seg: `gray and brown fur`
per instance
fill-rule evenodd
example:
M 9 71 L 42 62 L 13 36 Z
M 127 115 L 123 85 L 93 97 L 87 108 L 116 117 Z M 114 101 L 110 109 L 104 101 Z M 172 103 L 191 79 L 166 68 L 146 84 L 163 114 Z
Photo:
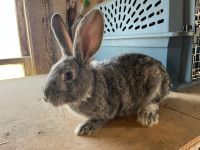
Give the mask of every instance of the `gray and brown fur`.
M 150 126 L 157 123 L 159 116 L 157 112 L 159 103 L 164 99 L 169 92 L 170 86 L 170 80 L 168 74 L 160 62 L 146 55 L 131 53 L 133 54 L 123 54 L 117 57 L 112 58 L 103 62 L 91 62 L 91 60 L 94 55 L 100 48 L 103 36 L 104 26 L 104 19 L 100 10 L 93 10 L 83 18 L 77 28 L 73 44 L 67 34 L 62 18 L 57 14 L 52 17 L 52 28 L 64 54 L 60 61 L 53 66 L 50 72 L 44 88 L 44 100 L 51 103 L 55 106 L 66 105 L 74 111 L 89 118 L 88 120 L 82 123 L 76 128 L 75 133 L 79 135 L 86 135 L 103 127 L 108 121 L 113 119 L 118 116 L 133 114 L 137 114 L 137 118 L 138 122 L 145 126 Z M 65 73 L 69 71 L 73 73 L 73 78 L 69 81 L 64 81 Z

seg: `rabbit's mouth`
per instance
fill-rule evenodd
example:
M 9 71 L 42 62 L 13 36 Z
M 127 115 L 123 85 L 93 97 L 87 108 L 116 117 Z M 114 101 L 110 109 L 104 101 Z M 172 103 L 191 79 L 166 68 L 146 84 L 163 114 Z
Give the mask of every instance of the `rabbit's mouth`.
M 42 98 L 43 101 L 47 103 L 51 103 L 54 107 L 57 107 L 63 105 L 64 103 L 59 97 L 55 97 L 55 98 L 49 96 L 43 95 Z
M 62 101 L 57 99 L 53 99 L 55 100 L 49 101 L 54 107 L 57 107 L 63 105 L 65 103 Z
M 65 103 L 62 103 L 54 101 L 55 102 L 51 102 L 51 104 L 55 107 L 57 107 L 63 105 Z

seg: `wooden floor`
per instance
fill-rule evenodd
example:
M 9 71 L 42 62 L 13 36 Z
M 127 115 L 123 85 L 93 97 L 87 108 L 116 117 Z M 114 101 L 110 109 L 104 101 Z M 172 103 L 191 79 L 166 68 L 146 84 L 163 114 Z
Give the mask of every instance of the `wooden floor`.
M 102 129 L 89 136 L 77 136 L 74 134 L 74 130 L 78 124 L 87 118 L 82 117 L 70 112 L 65 107 L 55 108 L 48 104 L 44 103 L 41 99 L 42 86 L 46 79 L 46 75 L 42 75 L 40 76 L 28 77 L 21 79 L 17 79 L 0 81 L 0 150 L 51 150 L 135 150 L 175 150 L 180 148 L 195 138 L 200 135 L 200 85 L 199 85 L 178 93 L 171 93 L 168 99 L 161 104 L 159 112 L 160 120 L 158 124 L 150 128 L 146 128 L 139 125 L 136 121 L 135 117 L 131 116 L 114 120 L 109 123 Z

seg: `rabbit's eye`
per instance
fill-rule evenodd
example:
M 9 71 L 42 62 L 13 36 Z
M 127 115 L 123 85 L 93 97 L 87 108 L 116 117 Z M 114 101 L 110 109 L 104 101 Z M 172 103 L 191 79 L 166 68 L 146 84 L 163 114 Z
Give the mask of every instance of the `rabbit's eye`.
M 65 75 L 65 80 L 70 80 L 74 77 L 73 76 L 72 72 L 68 71 L 70 72 L 66 72 Z

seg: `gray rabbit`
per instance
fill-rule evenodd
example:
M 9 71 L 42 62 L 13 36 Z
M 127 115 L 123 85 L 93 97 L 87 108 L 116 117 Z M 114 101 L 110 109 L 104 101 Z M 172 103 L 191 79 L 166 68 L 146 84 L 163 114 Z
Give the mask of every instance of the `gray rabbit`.
M 47 102 L 51 102 L 54 106 L 58 106 L 67 104 L 69 108 L 78 113 L 87 117 L 88 117 L 88 120 L 82 123 L 76 128 L 75 133 L 78 135 L 86 135 L 103 127 L 108 121 L 113 119 L 118 116 L 133 114 L 137 114 L 137 120 L 144 126 L 150 126 L 158 122 L 159 116 L 157 112 L 159 103 L 166 97 L 169 92 L 170 86 L 170 80 L 168 74 L 160 62 L 146 55 L 131 53 L 133 54 L 123 54 L 117 57 L 112 58 L 103 62 L 91 62 L 91 59 L 100 48 L 104 32 L 104 20 L 103 15 L 100 10 L 92 10 L 82 19 L 77 28 L 74 41 L 72 44 L 71 39 L 66 30 L 65 24 L 60 16 L 56 13 L 52 18 L 52 29 L 60 45 L 63 56 L 52 68 L 48 76 L 44 89 L 44 94 L 43 99 Z

